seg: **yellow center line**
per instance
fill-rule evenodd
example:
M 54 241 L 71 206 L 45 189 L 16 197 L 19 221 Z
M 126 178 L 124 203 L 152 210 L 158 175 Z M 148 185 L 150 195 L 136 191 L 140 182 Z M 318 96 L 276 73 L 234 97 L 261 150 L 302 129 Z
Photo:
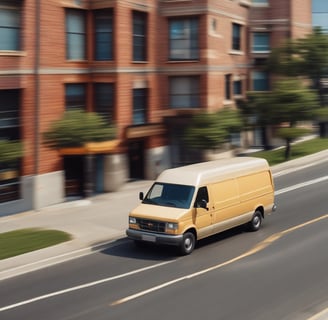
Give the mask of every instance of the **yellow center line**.
M 170 281 L 153 287 L 148 289 L 120 299 L 110 303 L 110 306 L 114 306 L 125 303 L 129 301 L 133 300 L 145 295 L 169 286 L 182 281 L 193 278 L 217 269 L 224 267 L 249 256 L 253 255 L 258 252 L 265 249 L 274 242 L 278 240 L 285 235 L 309 225 L 328 218 L 328 213 L 315 219 L 308 221 L 304 223 L 290 228 L 278 233 L 272 235 L 259 243 L 254 247 L 248 251 L 241 255 L 229 260 L 214 266 L 201 270 L 197 272 L 174 279 Z

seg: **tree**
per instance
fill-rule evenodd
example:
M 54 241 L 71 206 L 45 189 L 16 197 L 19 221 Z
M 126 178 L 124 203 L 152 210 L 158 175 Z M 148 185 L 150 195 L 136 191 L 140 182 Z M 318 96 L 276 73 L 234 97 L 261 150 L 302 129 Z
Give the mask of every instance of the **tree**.
M 289 41 L 284 45 L 277 49 L 273 50 L 268 61 L 268 67 L 269 71 L 278 74 L 289 76 L 298 76 L 307 77 L 311 82 L 312 89 L 316 89 L 321 107 L 326 107 L 325 94 L 326 89 L 323 84 L 328 77 L 328 35 L 319 28 L 315 28 L 312 33 L 305 37 L 293 41 Z M 328 132 L 326 120 L 318 119 L 320 126 L 320 136 L 327 136 Z
M 213 150 L 229 140 L 230 134 L 234 132 L 239 132 L 242 125 L 241 118 L 237 110 L 225 108 L 216 113 L 208 113 L 204 112 L 196 114 L 192 117 L 190 124 L 185 133 L 184 139 L 189 146 L 194 149 L 208 150 L 212 149 Z
M 3 166 L 7 166 L 13 164 L 14 164 L 22 157 L 23 153 L 22 143 L 18 141 L 0 140 L 0 167 Z
M 295 139 L 310 131 L 295 127 L 299 121 L 313 120 L 315 116 L 318 105 L 318 101 L 317 96 L 314 91 L 306 88 L 300 80 L 286 78 L 276 82 L 272 91 L 263 93 L 258 93 L 252 96 L 252 103 L 256 113 L 258 116 L 258 123 L 263 120 L 266 124 L 279 125 L 284 124 L 284 128 L 276 133 L 277 135 L 284 139 L 286 143 L 286 159 L 290 158 L 291 148 L 291 142 Z
M 58 120 L 53 123 L 48 131 L 44 133 L 44 139 L 46 144 L 51 147 L 56 149 L 68 147 L 77 147 L 82 146 L 86 143 L 91 142 L 97 142 L 110 140 L 115 137 L 115 129 L 112 125 L 108 125 L 102 117 L 95 113 L 82 111 L 83 110 L 75 110 L 71 111 L 66 111 L 61 119 Z
M 311 131 L 305 128 L 289 127 L 285 127 L 287 128 L 280 128 L 277 132 L 277 136 L 285 140 L 286 141 L 285 154 L 285 158 L 287 161 L 290 157 L 291 153 L 291 142 L 296 139 L 310 132 Z
M 239 102 L 239 107 L 242 113 L 245 123 L 245 127 L 252 128 L 256 127 L 261 129 L 262 133 L 262 138 L 265 151 L 271 148 L 271 147 L 267 138 L 266 133 L 266 128 L 272 124 L 271 108 L 269 104 L 268 105 L 268 100 L 267 96 L 270 92 L 247 92 L 247 99 Z

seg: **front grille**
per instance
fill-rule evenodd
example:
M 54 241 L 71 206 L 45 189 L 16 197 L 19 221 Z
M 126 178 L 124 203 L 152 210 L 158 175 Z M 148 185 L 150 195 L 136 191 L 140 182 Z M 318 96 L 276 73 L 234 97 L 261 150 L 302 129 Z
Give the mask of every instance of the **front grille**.
M 156 220 L 141 219 L 137 219 L 137 223 L 140 229 L 149 231 L 160 232 L 165 232 L 165 222 L 155 221 Z

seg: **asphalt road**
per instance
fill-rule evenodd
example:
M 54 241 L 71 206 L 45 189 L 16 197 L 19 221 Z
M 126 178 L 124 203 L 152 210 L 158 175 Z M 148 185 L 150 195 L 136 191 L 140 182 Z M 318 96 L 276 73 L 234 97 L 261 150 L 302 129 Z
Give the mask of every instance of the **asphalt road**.
M 149 320 L 174 319 L 293 320 L 307 319 L 328 307 L 328 162 L 275 178 L 278 211 L 266 219 L 261 230 L 255 233 L 246 232 L 241 227 L 200 242 L 191 256 L 181 257 L 176 256 L 172 248 L 148 246 L 142 249 L 136 249 L 131 241 L 119 240 L 106 249 L 72 261 L 2 281 L 0 288 L 0 319 L 42 319 L 53 320 L 94 319 L 127 320 L 132 319 Z

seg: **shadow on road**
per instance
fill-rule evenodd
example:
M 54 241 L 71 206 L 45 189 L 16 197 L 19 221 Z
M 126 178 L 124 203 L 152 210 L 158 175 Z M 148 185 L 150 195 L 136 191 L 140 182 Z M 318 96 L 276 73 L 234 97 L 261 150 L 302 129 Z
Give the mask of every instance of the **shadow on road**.
M 135 243 L 127 238 L 123 238 L 113 242 L 102 250 L 100 252 L 106 255 L 144 260 L 162 261 L 163 260 L 175 259 L 180 256 L 178 251 L 176 247 L 172 246 L 162 245 L 158 245 L 151 243 L 146 243 L 136 245 Z M 195 250 L 199 250 L 205 247 L 216 243 L 245 232 L 245 226 L 240 226 L 230 230 L 217 234 L 201 240 L 197 242 Z

